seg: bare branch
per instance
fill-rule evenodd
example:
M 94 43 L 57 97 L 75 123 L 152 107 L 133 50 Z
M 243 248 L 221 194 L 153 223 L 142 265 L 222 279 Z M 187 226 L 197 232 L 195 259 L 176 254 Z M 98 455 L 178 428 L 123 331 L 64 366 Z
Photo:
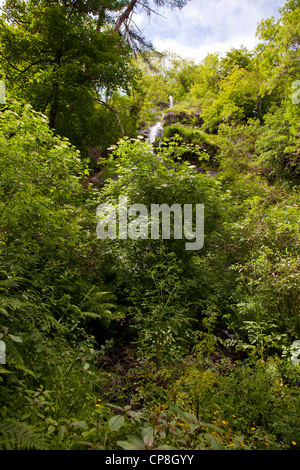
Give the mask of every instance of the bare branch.
M 139 1 L 136 2 L 145 8 L 150 12 L 156 14 L 156 15 L 161 17 L 165 19 L 166 19 L 168 18 L 163 15 L 152 9 L 147 5 Z

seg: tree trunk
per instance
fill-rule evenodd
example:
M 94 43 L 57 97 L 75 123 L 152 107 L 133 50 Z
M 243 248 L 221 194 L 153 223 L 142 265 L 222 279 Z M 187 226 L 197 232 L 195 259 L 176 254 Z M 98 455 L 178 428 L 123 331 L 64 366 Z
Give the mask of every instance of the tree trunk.
M 118 19 L 114 27 L 114 31 L 119 31 L 122 26 L 124 23 L 129 17 L 138 1 L 139 0 L 132 0 L 128 6 Z
M 105 7 L 101 7 L 99 12 L 98 17 L 96 30 L 99 35 L 101 28 L 104 24 L 105 20 Z
M 56 124 L 56 119 L 59 106 L 59 84 L 56 77 L 55 76 L 57 69 L 59 69 L 62 56 L 63 56 L 63 51 L 61 47 L 56 51 L 55 58 L 55 60 L 54 64 L 53 71 L 54 76 L 53 77 L 51 98 L 50 99 L 51 103 L 49 115 L 49 125 L 50 129 L 54 129 Z
M 59 101 L 58 99 L 59 87 L 58 83 L 54 82 L 52 86 L 52 92 L 51 105 L 49 115 L 49 125 L 50 129 L 54 129 L 55 128 L 57 112 L 58 110 L 58 105 Z

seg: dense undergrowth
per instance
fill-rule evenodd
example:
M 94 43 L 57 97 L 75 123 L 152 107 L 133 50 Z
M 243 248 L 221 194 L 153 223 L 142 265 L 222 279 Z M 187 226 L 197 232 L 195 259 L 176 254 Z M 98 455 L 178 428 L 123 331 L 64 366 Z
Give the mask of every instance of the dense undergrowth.
M 156 153 L 140 139 L 120 141 L 107 165 L 119 177 L 108 180 L 103 190 L 85 190 L 79 183 L 85 171 L 76 151 L 64 140 L 52 136 L 45 120 L 29 107 L 15 106 L 2 112 L 2 183 L 5 187 L 1 223 L 1 339 L 7 347 L 7 364 L 1 365 L 1 448 L 100 449 L 169 448 L 180 449 L 290 449 L 299 442 L 299 365 L 291 361 L 291 345 L 299 333 L 297 298 L 299 291 L 298 262 L 298 192 L 270 186 L 256 175 L 241 175 L 231 185 L 224 176 L 214 177 L 198 173 L 190 163 L 179 160 L 187 147 L 177 140 L 168 142 Z M 126 195 L 130 203 L 203 203 L 205 207 L 205 244 L 201 251 L 184 251 L 184 240 L 97 240 L 96 235 L 95 210 L 102 201 L 116 202 L 120 195 Z

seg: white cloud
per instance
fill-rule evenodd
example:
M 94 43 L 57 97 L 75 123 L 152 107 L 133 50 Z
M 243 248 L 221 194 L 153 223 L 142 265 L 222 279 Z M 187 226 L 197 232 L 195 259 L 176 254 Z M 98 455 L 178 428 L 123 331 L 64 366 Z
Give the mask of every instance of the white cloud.
M 192 44 L 188 46 L 180 44 L 175 40 L 169 39 L 157 39 L 153 42 L 158 51 L 165 51 L 174 52 L 181 57 L 189 58 L 195 61 L 195 62 L 199 62 L 205 58 L 207 54 L 219 52 L 222 55 L 227 52 L 232 48 L 239 48 L 242 46 L 246 46 L 250 50 L 254 49 L 257 44 L 257 40 L 251 36 L 248 37 L 244 36 L 239 36 L 233 39 L 230 39 L 224 42 L 215 42 L 212 44 Z
M 170 50 L 184 57 L 200 60 L 209 52 L 225 52 L 234 47 L 246 46 L 250 50 L 254 48 L 257 43 L 256 34 L 257 25 L 262 19 L 272 16 L 278 16 L 278 8 L 284 5 L 285 0 L 236 0 L 192 0 L 181 10 L 160 10 L 167 19 L 153 15 L 151 23 L 141 15 L 136 16 L 139 28 L 143 29 L 146 37 L 150 39 L 158 50 Z

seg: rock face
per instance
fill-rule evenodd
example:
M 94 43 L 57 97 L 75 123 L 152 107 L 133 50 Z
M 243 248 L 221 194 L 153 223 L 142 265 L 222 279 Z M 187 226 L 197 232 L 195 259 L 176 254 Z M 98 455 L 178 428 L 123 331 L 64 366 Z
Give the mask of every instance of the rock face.
M 178 119 L 177 114 L 173 112 L 169 112 L 163 116 L 163 124 L 165 125 L 169 125 L 173 124 L 178 121 Z
M 171 111 L 168 113 L 164 114 L 163 119 L 163 125 L 166 126 L 171 125 L 177 122 L 187 125 L 192 125 L 196 127 L 200 127 L 202 126 L 204 122 L 202 117 L 201 116 L 201 111 L 195 111 L 191 113 L 187 113 L 183 111 L 175 112 L 177 111 Z
M 195 169 L 198 173 L 203 174 L 208 174 L 213 177 L 216 177 L 218 173 L 217 171 L 210 169 L 202 167 L 196 167 Z
M 165 109 L 169 108 L 170 104 L 168 102 L 164 101 L 160 100 L 162 101 L 156 101 L 155 104 L 161 111 L 161 109 Z

